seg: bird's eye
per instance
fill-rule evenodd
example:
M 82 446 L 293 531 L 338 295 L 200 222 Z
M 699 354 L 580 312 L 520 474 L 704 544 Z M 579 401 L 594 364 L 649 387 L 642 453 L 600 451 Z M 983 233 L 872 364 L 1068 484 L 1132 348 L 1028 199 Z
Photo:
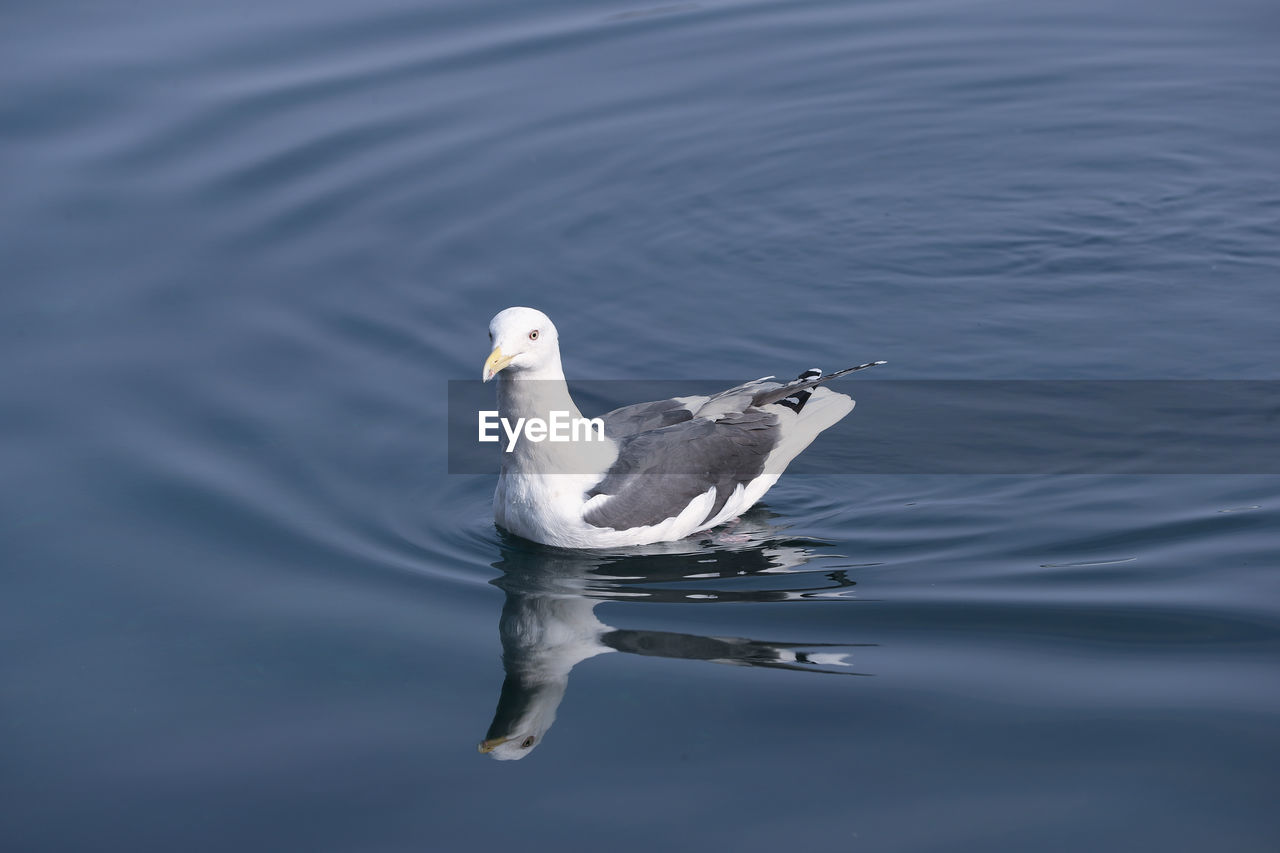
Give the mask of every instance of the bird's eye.
M 490 341 L 491 343 L 493 339 L 493 335 L 490 331 L 488 335 Z
M 537 329 L 530 331 L 529 336 L 529 340 L 537 340 L 539 336 L 539 333 Z
M 526 749 L 531 747 L 535 742 L 535 736 L 528 736 L 521 742 L 521 747 Z

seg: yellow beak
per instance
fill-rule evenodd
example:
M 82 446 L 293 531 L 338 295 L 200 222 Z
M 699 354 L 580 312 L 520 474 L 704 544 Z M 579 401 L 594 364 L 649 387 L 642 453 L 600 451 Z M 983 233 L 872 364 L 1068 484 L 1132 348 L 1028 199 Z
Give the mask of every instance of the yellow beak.
M 486 360 L 484 364 L 482 376 L 483 382 L 488 382 L 495 375 L 509 365 L 513 357 L 504 356 L 499 347 L 495 347 Z
M 511 739 L 509 738 L 493 738 L 482 742 L 478 746 L 478 751 L 483 754 L 487 754 L 493 751 L 495 748 Z

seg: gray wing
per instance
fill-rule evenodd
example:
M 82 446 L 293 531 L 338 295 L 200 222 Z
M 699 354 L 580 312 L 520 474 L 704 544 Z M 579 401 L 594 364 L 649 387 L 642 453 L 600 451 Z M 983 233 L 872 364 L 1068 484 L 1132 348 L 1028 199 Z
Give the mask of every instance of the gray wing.
M 694 416 L 689 406 L 700 404 L 706 398 L 673 398 L 658 401 L 629 405 L 609 412 L 601 416 L 605 425 L 605 435 L 614 440 L 627 436 L 691 420 Z
M 736 487 L 750 482 L 761 474 L 766 460 L 781 435 L 778 416 L 755 408 L 714 419 L 700 418 L 621 437 L 618 457 L 599 483 L 586 493 L 588 498 L 606 494 L 611 498 L 585 510 L 584 519 L 593 526 L 621 530 L 656 524 L 680 514 L 693 499 L 715 486 L 715 503 L 703 522 L 719 513 Z

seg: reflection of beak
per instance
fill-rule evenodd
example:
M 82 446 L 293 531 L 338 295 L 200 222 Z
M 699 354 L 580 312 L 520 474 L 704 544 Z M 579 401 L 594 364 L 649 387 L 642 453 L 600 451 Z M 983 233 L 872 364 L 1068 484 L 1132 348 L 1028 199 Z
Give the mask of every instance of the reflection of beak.
M 485 740 L 478 745 L 478 751 L 483 754 L 487 754 L 493 751 L 495 748 L 511 739 L 499 737 Z
M 495 375 L 509 365 L 513 357 L 503 355 L 501 351 L 500 347 L 495 347 L 484 363 L 482 379 L 485 382 L 489 381 Z

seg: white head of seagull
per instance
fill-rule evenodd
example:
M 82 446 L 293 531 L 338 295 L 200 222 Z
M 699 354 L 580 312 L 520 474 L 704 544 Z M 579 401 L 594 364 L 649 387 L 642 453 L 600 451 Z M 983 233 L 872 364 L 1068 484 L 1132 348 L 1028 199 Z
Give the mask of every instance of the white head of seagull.
M 489 335 L 493 349 L 484 364 L 482 378 L 485 383 L 504 370 L 510 378 L 533 379 L 563 378 L 556 327 L 543 312 L 528 307 L 510 307 L 495 315 L 489 325 Z

